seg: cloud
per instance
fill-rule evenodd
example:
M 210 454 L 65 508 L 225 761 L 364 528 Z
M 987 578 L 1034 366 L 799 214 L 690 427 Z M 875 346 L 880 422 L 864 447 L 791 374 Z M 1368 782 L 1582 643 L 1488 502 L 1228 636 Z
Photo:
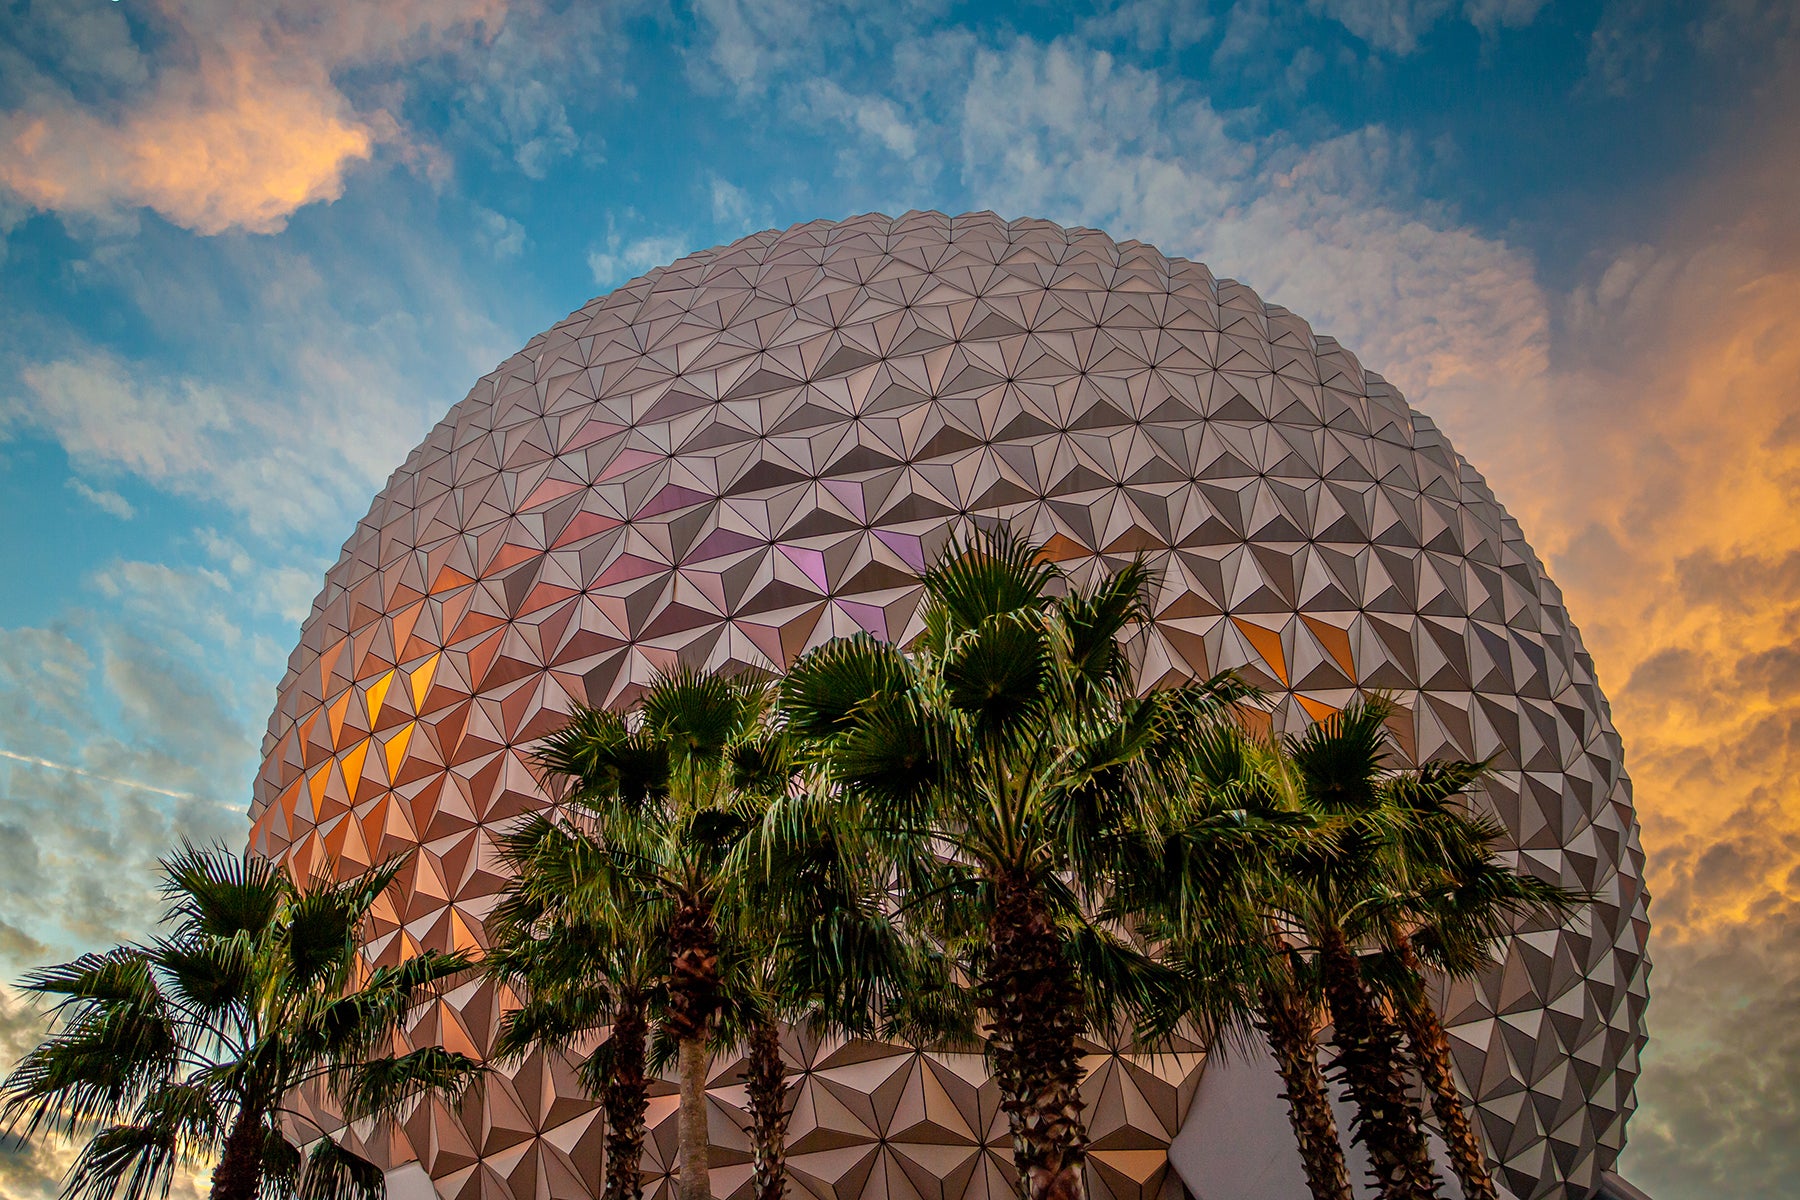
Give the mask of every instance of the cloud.
M 232 398 L 222 390 L 186 381 L 173 387 L 143 381 L 123 360 L 97 353 L 83 360 L 67 359 L 26 366 L 21 381 L 39 399 L 39 423 L 76 458 L 115 464 L 157 484 L 173 482 L 195 475 L 207 457 L 207 438 L 231 424 Z
M 235 228 L 261 233 L 278 232 L 297 208 L 341 197 L 348 172 L 384 144 L 404 145 L 407 138 L 393 114 L 380 106 L 360 106 L 337 81 L 343 72 L 409 61 L 499 20 L 504 0 L 366 2 L 329 6 L 298 0 L 251 6 L 221 5 L 204 0 L 167 0 L 144 18 L 153 35 L 134 35 L 121 8 L 72 7 L 38 0 L 21 21 L 23 52 L 14 52 L 6 66 L 21 73 L 17 103 L 0 117 L 0 187 L 36 208 L 76 214 L 109 214 L 144 207 L 195 233 L 216 234 Z M 94 86 L 77 89 L 66 80 L 70 64 Z M 141 41 L 158 44 L 154 55 L 140 48 Z
M 25 366 L 19 375 L 26 392 L 11 416 L 58 441 L 75 461 L 128 471 L 150 484 L 179 495 L 220 501 L 271 528 L 310 526 L 335 511 L 339 496 L 353 488 L 373 476 L 373 465 L 358 473 L 336 454 L 321 458 L 288 432 L 291 407 L 243 396 L 218 383 L 196 378 L 159 379 L 111 352 L 89 347 L 67 357 Z M 302 486 L 279 486 L 283 479 L 300 482 Z
M 743 95 L 755 92 L 783 73 L 825 75 L 838 64 L 873 53 L 878 56 L 930 26 L 950 5 L 944 0 L 697 0 L 693 8 L 702 32 L 702 52 L 692 65 L 698 83 L 715 86 L 722 80 Z
M 1785 58 L 1785 49 L 1800 32 L 1800 10 L 1786 0 L 1715 0 L 1711 3 L 1682 6 L 1657 5 L 1649 0 L 1609 0 L 1589 37 L 1584 87 L 1618 98 L 1637 93 L 1663 73 L 1688 69 L 1696 60 L 1749 75 L 1760 75 L 1772 56 L 1777 63 Z
M 1458 226 L 1414 201 L 1404 186 L 1415 173 L 1409 144 L 1378 128 L 1362 129 L 1307 146 L 1242 140 L 1204 97 L 1171 87 L 1157 77 L 1075 44 L 1018 42 L 1004 50 L 978 53 L 961 106 L 962 175 L 977 205 L 1098 227 L 1204 260 L 1215 270 L 1250 282 L 1267 299 L 1301 312 L 1411 394 L 1450 395 L 1502 379 L 1530 381 L 1546 369 L 1550 312 L 1528 254 Z
M 429 97 L 443 110 L 441 140 L 459 148 L 473 148 L 531 180 L 543 180 L 557 163 L 573 156 L 595 165 L 604 157 L 604 125 L 584 110 L 598 98 L 632 96 L 634 75 L 625 64 L 634 47 L 619 31 L 625 20 L 655 9 L 644 0 L 605 0 L 572 4 L 565 0 L 505 0 L 505 19 L 484 24 L 482 38 L 446 47 L 447 53 L 409 66 L 404 78 L 408 93 Z
M 254 609 L 255 578 L 241 578 L 228 548 L 206 547 L 221 569 L 119 560 L 89 579 L 90 592 L 105 602 L 105 618 L 74 607 L 50 627 L 0 629 L 0 1065 L 6 1073 L 46 1030 L 44 1015 L 2 981 L 18 979 L 31 968 L 148 935 L 161 911 L 155 863 L 182 839 L 240 845 L 247 831 L 245 808 L 257 758 L 255 724 L 286 645 L 268 645 L 233 621 Z M 56 1138 L 0 1139 L 0 1195 L 12 1200 L 51 1200 L 76 1148 Z M 205 1193 L 196 1178 L 184 1173 L 173 1194 L 190 1199 Z
M 477 207 L 475 213 L 478 236 L 496 260 L 504 260 L 516 258 L 522 253 L 526 238 L 524 227 L 519 221 L 489 209 Z
M 1587 58 L 1588 78 L 1599 90 L 1617 96 L 1626 94 L 1649 80 L 1656 71 L 1665 49 L 1665 36 L 1655 19 L 1655 6 L 1646 0 L 1612 0 L 1605 9 L 1601 20 L 1590 34 Z
M 57 1194 L 62 1175 L 74 1154 L 64 1147 L 30 1141 L 7 1132 L 0 1132 L 0 1194 L 11 1200 L 49 1200 Z M 12 987 L 0 983 L 0 1067 L 8 1070 L 48 1032 L 48 1024 L 39 1011 Z
M 66 486 L 77 495 L 107 513 L 123 520 L 130 520 L 135 516 L 136 510 L 130 502 L 116 492 L 104 489 L 97 489 L 78 478 L 70 477 L 66 482 Z
M 46 946 L 19 928 L 0 918 L 0 957 L 10 961 L 36 961 L 44 958 L 49 950 Z
M 590 250 L 586 259 L 595 283 L 603 287 L 614 287 L 657 267 L 663 266 L 694 249 L 691 240 L 684 234 L 660 234 L 625 240 L 614 228 L 610 228 L 603 247 Z
M 1656 1033 L 1645 1057 L 1644 1105 L 1632 1124 L 1624 1171 L 1655 1196 L 1679 1200 L 1726 1195 L 1754 1200 L 1774 1200 L 1791 1195 L 1792 1182 L 1800 1168 L 1800 1104 L 1796 1100 L 1796 1065 L 1800 1063 L 1800 918 L 1790 907 L 1762 914 L 1756 923 L 1733 925 L 1704 940 L 1660 941 L 1651 1017 Z
M 1518 28 L 1531 24 L 1548 0 L 1470 0 L 1459 6 L 1452 0 L 1311 0 L 1312 10 L 1334 21 L 1375 49 L 1408 56 L 1419 48 L 1420 40 L 1453 11 L 1486 34 L 1503 27 Z
M 257 538 L 285 538 L 276 559 L 292 558 L 292 534 L 339 539 L 379 484 L 441 414 L 520 337 L 498 326 L 462 263 L 418 235 L 395 188 L 359 200 L 367 245 L 337 241 L 315 250 L 276 240 L 196 242 L 172 231 L 148 231 L 127 249 L 108 245 L 78 264 L 90 287 L 108 287 L 117 301 L 136 310 L 139 330 L 158 340 L 158 356 L 139 359 L 87 340 L 85 333 L 54 325 L 12 348 L 13 389 L 0 388 L 0 430 L 54 438 L 80 472 L 127 473 L 162 491 L 215 506 Z
M 15 936 L 0 940 L 0 974 L 11 978 L 41 960 L 45 948 L 59 956 L 143 935 L 157 907 L 153 869 L 156 858 L 184 835 L 200 841 L 243 837 L 242 799 L 233 794 L 248 784 L 254 765 L 254 744 L 193 665 L 151 648 L 142 638 L 102 635 L 97 657 L 65 636 L 40 630 L 0 630 L 0 713 L 11 753 L 0 759 L 0 905 Z M 102 728 L 94 704 L 101 696 L 124 709 L 121 729 Z M 48 650 L 77 673 L 33 670 L 27 657 Z M 62 685 L 54 696 L 32 693 L 47 682 Z
M 1554 299 L 1555 325 L 1548 369 L 1532 386 L 1512 389 L 1515 407 L 1459 442 L 1518 517 L 1564 591 L 1610 696 L 1636 789 L 1653 894 L 1651 1041 L 1623 1170 L 1655 1196 L 1729 1195 L 1764 1200 L 1790 1195 L 1796 1169 L 1800 947 L 1800 509 L 1800 240 L 1787 218 L 1800 200 L 1800 130 L 1790 81 L 1738 125 L 1760 131 L 1736 159 L 1708 163 L 1652 238 L 1598 255 L 1568 294 Z
M 1200 6 L 1166 0 L 1124 0 L 1103 10 L 1083 24 L 1083 39 L 1100 45 L 1114 40 L 1124 42 L 1145 55 L 1165 51 L 1177 52 L 1201 43 L 1212 31 L 1216 22 Z
M 249 601 L 251 608 L 258 613 L 275 615 L 297 628 L 310 610 L 313 600 L 321 590 L 321 581 L 331 562 L 323 558 L 309 560 L 303 555 L 296 555 L 279 564 L 272 564 L 251 553 L 243 544 L 215 529 L 202 529 L 194 536 L 208 556 L 230 579 L 235 593 L 250 592 Z
M 1409 54 L 1417 48 L 1419 38 L 1433 27 L 1452 7 L 1451 0 L 1312 0 L 1312 9 L 1335 21 L 1373 47 L 1399 54 Z
M 723 178 L 715 175 L 710 183 L 713 220 L 718 225 L 739 228 L 746 226 L 757 209 L 747 191 Z
M 852 94 L 830 79 L 813 79 L 801 89 L 807 107 L 814 119 L 838 123 L 859 135 L 875 140 L 889 153 L 902 161 L 914 158 L 918 150 L 917 132 L 907 120 L 900 105 L 885 97 Z

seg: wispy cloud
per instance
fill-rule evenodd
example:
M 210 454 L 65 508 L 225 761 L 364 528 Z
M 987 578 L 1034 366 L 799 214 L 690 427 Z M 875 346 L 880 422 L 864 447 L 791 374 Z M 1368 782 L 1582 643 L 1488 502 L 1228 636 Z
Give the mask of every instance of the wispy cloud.
M 1444 20 L 1454 14 L 1487 34 L 1503 27 L 1518 28 L 1531 24 L 1549 0 L 1424 0 L 1311 0 L 1309 8 L 1333 20 L 1373 48 L 1402 56 L 1418 51 L 1421 40 Z
M 49 437 L 62 446 L 78 470 L 132 477 L 158 490 L 216 505 L 258 537 L 299 534 L 339 540 L 380 482 L 440 415 L 501 356 L 515 334 L 501 331 L 465 263 L 385 211 L 400 201 L 385 199 L 375 207 L 373 247 L 330 245 L 313 251 L 280 241 L 176 243 L 172 234 L 97 253 L 83 266 L 92 282 L 116 285 L 146 327 L 193 348 L 191 354 L 143 359 L 89 340 L 87 330 L 53 326 L 29 342 L 35 356 L 14 362 L 17 383 L 0 387 L 0 428 Z M 524 233 L 502 229 L 496 253 Z M 175 311 L 185 318 L 163 330 Z
M 95 488 L 78 478 L 70 477 L 65 485 L 78 496 L 105 512 L 124 520 L 131 520 L 135 515 L 136 509 L 129 501 L 115 491 Z
M 194 793 L 163 788 L 146 782 L 108 775 L 30 755 L 0 749 L 0 758 L 54 771 L 63 772 L 99 782 L 119 785 L 136 790 L 177 799 L 194 799 Z
M 680 234 L 662 234 L 626 239 L 614 229 L 610 231 L 603 245 L 589 251 L 587 261 L 592 278 L 597 285 L 608 288 L 616 286 L 657 267 L 665 265 L 695 248 L 687 236 Z

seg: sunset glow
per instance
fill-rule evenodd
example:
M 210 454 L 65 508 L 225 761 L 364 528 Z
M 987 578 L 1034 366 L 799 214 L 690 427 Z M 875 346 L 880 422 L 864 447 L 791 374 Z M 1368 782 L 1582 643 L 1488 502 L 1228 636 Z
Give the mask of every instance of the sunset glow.
M 181 836 L 242 844 L 267 713 L 322 578 L 385 479 L 473 383 L 565 313 L 687 253 L 819 217 L 984 210 L 1095 228 L 1200 261 L 1302 317 L 1402 390 L 1482 475 L 1564 594 L 1624 742 L 1652 892 L 1650 1040 L 1620 1173 L 1659 1200 L 1778 1200 L 1800 1171 L 1800 465 L 1800 10 L 1786 0 L 1657 5 L 1628 0 L 1099 1 L 1082 7 L 842 0 L 606 0 L 273 0 L 19 0 L 0 9 L 0 513 L 0 983 L 0 1067 L 10 1066 L 42 1026 L 11 983 L 37 964 L 146 934 L 156 910 L 149 865 Z M 0 1198 L 47 1200 L 72 1150 L 50 1140 L 0 1139 Z M 584 485 L 551 481 L 512 501 L 525 508 L 567 499 Z M 829 574 L 819 551 L 793 547 L 787 559 L 811 581 Z M 661 447 L 631 449 L 617 473 L 658 460 Z

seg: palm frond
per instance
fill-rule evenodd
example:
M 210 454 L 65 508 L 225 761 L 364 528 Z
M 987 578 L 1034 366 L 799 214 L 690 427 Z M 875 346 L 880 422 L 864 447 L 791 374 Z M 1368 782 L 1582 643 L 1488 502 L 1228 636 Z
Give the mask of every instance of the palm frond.
M 978 731 L 987 736 L 1006 731 L 1036 710 L 1048 695 L 1051 678 L 1050 648 L 1047 634 L 1034 612 L 1010 612 L 987 618 L 961 638 L 948 653 L 941 672 L 950 705 L 971 717 Z
M 669 747 L 666 739 L 635 733 L 620 714 L 583 706 L 573 712 L 568 723 L 542 741 L 532 757 L 550 785 L 568 801 L 605 811 L 620 808 L 631 811 L 668 794 L 670 766 Z
M 210 937 L 229 938 L 239 934 L 256 936 L 267 928 L 291 887 L 277 864 L 246 852 L 234 852 L 220 845 L 202 848 L 183 838 L 178 850 L 161 861 L 164 878 L 161 891 L 168 904 L 167 919 L 188 926 L 193 932 Z
M 1146 624 L 1151 617 L 1147 598 L 1155 586 L 1155 574 L 1140 557 L 1102 579 L 1086 593 L 1063 596 L 1054 605 L 1054 627 L 1063 658 L 1075 678 L 1090 688 L 1107 688 L 1126 683 L 1130 665 L 1120 640 L 1132 627 Z
M 1065 951 L 1083 987 L 1085 1008 L 1100 1027 L 1115 1033 L 1132 1026 L 1149 1042 L 1167 1033 L 1183 1015 L 1186 981 L 1179 971 L 1117 934 L 1086 921 L 1071 922 L 1064 935 Z
M 762 707 L 766 689 L 760 685 L 689 667 L 657 676 L 639 704 L 645 729 L 668 741 L 680 757 L 688 761 L 718 761 L 732 744 L 747 734 Z
M 62 998 L 57 1008 L 69 1004 L 119 1004 L 147 1010 L 161 1006 L 162 998 L 152 971 L 150 956 L 140 947 L 126 946 L 102 953 L 87 953 L 69 962 L 39 969 L 28 974 L 20 985 L 23 990 Z
M 168 1197 L 176 1169 L 182 1163 L 177 1134 L 166 1127 L 133 1123 L 115 1124 L 95 1133 L 81 1150 L 65 1175 L 61 1195 L 68 1200 L 147 1200 L 151 1197 Z
M 1286 739 L 1287 753 L 1306 782 L 1308 794 L 1315 803 L 1331 814 L 1359 813 L 1374 807 L 1382 767 L 1389 751 L 1388 720 L 1394 710 L 1392 704 L 1379 696 L 1357 700 L 1337 713 Z
M 907 693 L 864 711 L 849 731 L 840 735 L 828 765 L 834 779 L 881 806 L 883 823 L 916 823 L 933 789 L 954 776 L 956 737 L 938 714 Z
M 373 1118 L 402 1120 L 420 1100 L 434 1095 L 453 1103 L 488 1069 L 477 1059 L 433 1045 L 399 1055 L 368 1058 L 332 1072 L 331 1090 L 349 1121 Z
M 999 528 L 976 532 L 947 546 L 924 576 L 928 599 L 928 624 L 940 626 L 935 634 L 938 650 L 948 649 L 950 641 L 993 617 L 1043 609 L 1047 605 L 1050 586 L 1061 575 L 1057 567 L 1039 554 L 1037 548 L 1008 530 Z
M 221 1141 L 222 1121 L 215 1096 L 191 1084 L 169 1084 L 156 1088 L 140 1103 L 131 1120 L 96 1131 L 72 1165 L 64 1183 L 64 1196 L 129 1200 L 168 1193 L 178 1166 L 200 1162 L 217 1155 Z
M 301 994 L 315 988 L 334 990 L 350 977 L 363 918 L 333 888 L 323 887 L 299 895 L 288 907 L 278 933 L 283 944 L 286 973 L 285 988 L 292 994 Z
M 160 1003 L 105 1002 L 84 1009 L 26 1054 L 0 1087 L 6 1099 L 0 1115 L 8 1124 L 20 1125 L 28 1136 L 41 1127 L 73 1136 L 92 1123 L 123 1119 L 155 1088 L 168 1082 L 180 1064 L 181 1042 L 176 1021 Z
M 848 638 L 836 639 L 804 655 L 791 668 L 780 684 L 781 712 L 790 731 L 805 739 L 827 739 L 844 731 L 861 711 L 907 691 L 911 678 L 908 663 L 896 648 L 862 633 Z
M 268 1128 L 265 1133 L 261 1165 L 261 1177 L 257 1200 L 292 1200 L 298 1189 L 304 1162 L 300 1150 L 285 1138 L 278 1128 Z
M 490 1055 L 491 1060 L 502 1062 L 516 1062 L 535 1050 L 566 1052 L 580 1039 L 602 1029 L 611 1022 L 614 1005 L 610 990 L 597 986 L 559 988 L 548 994 L 534 994 L 503 1016 Z
M 281 986 L 293 995 L 315 990 L 334 991 L 348 982 L 371 909 L 411 861 L 411 854 L 405 854 L 342 881 L 335 879 L 336 865 L 328 861 L 321 863 L 307 887 L 292 897 L 282 911 L 275 926 L 284 959 L 284 977 Z
M 385 1044 L 400 1027 L 410 1009 L 473 971 L 478 960 L 469 952 L 446 952 L 427 950 L 396 965 L 379 967 L 369 973 L 362 986 L 336 996 L 327 996 L 310 1010 L 308 1019 L 286 1033 L 300 1046 L 334 1061 L 348 1060 L 372 1052 Z
M 148 956 L 171 984 L 183 1002 L 206 1016 L 216 1015 L 249 1003 L 256 968 L 257 946 L 251 934 L 241 931 L 232 935 L 155 941 L 148 950 Z
M 386 1194 L 385 1175 L 375 1164 L 352 1152 L 327 1135 L 316 1143 L 307 1157 L 296 1200 L 383 1200 Z

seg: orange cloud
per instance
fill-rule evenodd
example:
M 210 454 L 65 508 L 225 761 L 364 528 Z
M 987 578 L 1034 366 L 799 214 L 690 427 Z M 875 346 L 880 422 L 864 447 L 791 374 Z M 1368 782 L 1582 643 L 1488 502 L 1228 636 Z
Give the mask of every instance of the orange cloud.
M 1800 1167 L 1800 1031 L 1792 1007 L 1800 989 L 1800 238 L 1790 225 L 1800 187 L 1800 155 L 1771 143 L 1796 140 L 1800 127 L 1742 149 L 1755 163 L 1700 179 L 1687 211 L 1657 243 L 1620 252 L 1567 300 L 1547 371 L 1520 379 L 1497 378 L 1483 405 L 1466 397 L 1447 414 L 1451 431 L 1517 517 L 1563 590 L 1611 700 L 1636 790 L 1653 898 L 1651 1039 L 1623 1171 L 1655 1196 L 1786 1196 Z
M 28 109 L 0 115 L 0 186 L 34 207 L 66 213 L 107 214 L 143 206 L 198 234 L 216 234 L 235 228 L 264 233 L 279 231 L 298 207 L 342 196 L 347 173 L 380 145 L 404 140 L 395 119 L 380 107 L 361 111 L 335 80 L 344 68 L 411 61 L 469 37 L 504 14 L 505 0 L 330 4 L 292 1 L 270 5 L 218 6 L 202 0 L 164 0 L 160 13 L 166 38 L 149 61 L 130 47 L 121 59 L 147 78 L 124 102 L 102 103 L 79 98 L 54 77 L 45 76 Z
M 1749 225 L 1700 243 L 1628 252 L 1574 299 L 1569 326 L 1581 359 L 1547 381 L 1545 408 L 1495 474 L 1516 477 L 1504 490 L 1561 583 L 1609 688 L 1638 790 L 1654 880 L 1665 879 L 1655 920 L 1662 937 L 1695 936 L 1800 896 L 1800 580 L 1800 266 L 1772 261 Z M 1735 834 L 1755 831 L 1755 853 L 1721 852 Z

